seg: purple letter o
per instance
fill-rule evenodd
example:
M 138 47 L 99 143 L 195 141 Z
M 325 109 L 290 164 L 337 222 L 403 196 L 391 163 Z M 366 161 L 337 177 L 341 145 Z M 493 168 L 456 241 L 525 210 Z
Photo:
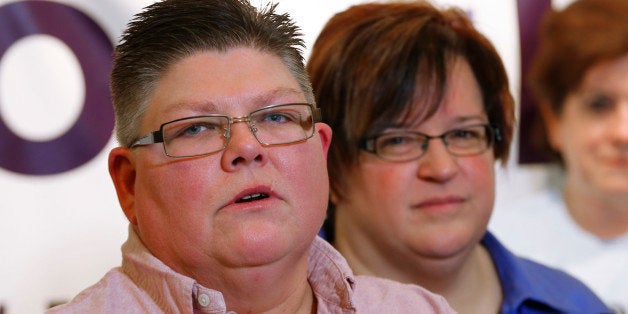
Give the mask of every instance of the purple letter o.
M 64 42 L 76 56 L 84 74 L 85 82 L 85 100 L 82 111 L 75 124 L 64 134 L 57 138 L 43 142 L 36 142 L 23 139 L 10 130 L 0 116 L 0 167 L 13 172 L 32 175 L 44 175 L 61 173 L 83 165 L 100 153 L 111 138 L 114 124 L 114 116 L 110 98 L 108 80 L 111 69 L 112 45 L 105 33 L 91 18 L 76 9 L 59 3 L 46 1 L 22 1 L 11 3 L 0 7 L 0 58 L 14 42 L 26 36 L 38 34 L 50 35 Z

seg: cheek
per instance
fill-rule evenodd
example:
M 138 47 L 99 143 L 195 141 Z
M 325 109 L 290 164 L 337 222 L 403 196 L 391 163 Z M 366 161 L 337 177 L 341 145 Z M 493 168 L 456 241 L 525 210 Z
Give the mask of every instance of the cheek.
M 580 155 L 594 152 L 595 148 L 604 143 L 604 138 L 607 133 L 607 129 L 610 124 L 606 119 L 592 116 L 592 114 L 579 111 L 579 104 L 574 104 L 570 103 L 565 105 L 565 110 L 562 115 L 557 121 L 557 130 L 560 136 L 556 140 L 560 142 L 560 151 L 564 158 L 576 155 Z
M 200 201 L 201 197 L 207 199 L 208 191 L 212 191 L 213 187 L 211 183 L 206 182 L 211 176 L 198 175 L 201 173 L 207 173 L 211 170 L 203 169 L 207 163 L 197 163 L 189 161 L 158 166 L 147 169 L 141 169 L 144 171 L 138 173 L 137 188 L 137 194 L 138 208 L 142 208 L 150 212 L 143 215 L 153 215 L 155 220 L 159 217 L 178 221 L 187 219 L 194 215 L 196 211 L 194 204 L 208 206 L 206 202 Z M 181 215 L 182 212 L 188 213 L 191 215 Z
M 361 212 L 367 212 L 366 215 L 376 220 L 382 220 L 386 215 L 389 218 L 403 213 L 402 208 L 406 207 L 405 201 L 413 192 L 411 189 L 415 186 L 416 176 L 412 175 L 417 171 L 402 166 L 398 164 L 393 164 L 387 165 L 379 163 L 371 164 L 367 163 L 363 163 L 356 170 L 355 174 L 349 178 L 348 185 L 349 190 L 345 202 L 348 203 L 353 210 Z
M 279 173 L 276 177 L 279 181 L 277 187 L 289 192 L 287 193 L 292 196 L 293 207 L 299 209 L 311 209 L 304 212 L 308 218 L 304 219 L 306 223 L 322 223 L 326 211 L 329 194 L 329 183 L 325 156 L 319 148 L 305 151 L 301 150 L 290 151 L 289 149 L 286 154 L 277 154 L 273 160 L 274 166 Z
M 461 168 L 463 172 L 465 181 L 467 185 L 468 192 L 476 201 L 476 206 L 481 210 L 486 210 L 490 213 L 492 210 L 495 192 L 495 162 L 491 151 L 489 153 L 479 156 L 470 158 L 461 163 Z
M 381 194 L 391 196 L 397 193 L 403 193 L 403 186 L 408 186 L 411 180 L 415 178 L 414 171 L 411 170 L 398 164 L 363 164 L 358 169 L 362 174 L 359 179 L 365 190 L 373 195 Z
M 494 160 L 492 156 L 488 156 L 485 158 L 480 158 L 469 165 L 469 168 L 473 175 L 477 180 L 486 184 L 492 186 L 494 182 L 495 164 Z
M 560 153 L 565 164 L 567 170 L 579 168 L 585 164 L 594 164 L 597 157 L 601 152 L 603 148 L 608 142 L 604 142 L 603 126 L 589 123 L 578 126 L 571 122 L 563 122 L 560 129 L 561 135 Z

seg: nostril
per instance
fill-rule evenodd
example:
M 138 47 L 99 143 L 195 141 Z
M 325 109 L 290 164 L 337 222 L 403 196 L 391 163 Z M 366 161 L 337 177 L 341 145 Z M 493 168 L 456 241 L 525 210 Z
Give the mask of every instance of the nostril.
M 247 159 L 241 156 L 234 158 L 231 162 L 232 166 L 235 166 L 239 164 L 245 164 Z M 263 160 L 263 156 L 261 154 L 257 154 L 252 160 L 257 163 L 262 161 Z
M 243 162 L 245 161 L 243 157 L 238 157 L 234 159 L 233 159 L 231 163 L 234 167 L 235 166 L 241 163 L 245 163 Z

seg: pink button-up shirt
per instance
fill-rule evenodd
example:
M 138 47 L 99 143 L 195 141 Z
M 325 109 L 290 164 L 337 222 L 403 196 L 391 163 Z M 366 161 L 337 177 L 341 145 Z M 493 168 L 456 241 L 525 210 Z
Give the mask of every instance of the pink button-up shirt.
M 129 238 L 122 247 L 123 260 L 122 265 L 109 271 L 99 282 L 83 291 L 68 303 L 50 309 L 47 313 L 230 313 L 221 292 L 201 286 L 192 278 L 187 277 L 172 270 L 149 252 L 133 230 L 129 227 Z M 334 248 L 318 236 L 312 243 L 308 268 L 308 280 L 313 290 L 317 303 L 317 313 L 455 313 L 448 305 L 443 297 L 434 294 L 418 286 L 399 283 L 385 279 L 354 275 L 345 260 Z

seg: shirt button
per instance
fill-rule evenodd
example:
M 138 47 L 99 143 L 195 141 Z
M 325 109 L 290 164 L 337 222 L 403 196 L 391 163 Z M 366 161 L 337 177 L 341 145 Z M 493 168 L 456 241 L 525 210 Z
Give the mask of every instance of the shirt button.
M 206 294 L 200 294 L 198 297 L 198 301 L 201 306 L 203 307 L 207 307 L 210 303 L 210 299 L 208 295 Z

